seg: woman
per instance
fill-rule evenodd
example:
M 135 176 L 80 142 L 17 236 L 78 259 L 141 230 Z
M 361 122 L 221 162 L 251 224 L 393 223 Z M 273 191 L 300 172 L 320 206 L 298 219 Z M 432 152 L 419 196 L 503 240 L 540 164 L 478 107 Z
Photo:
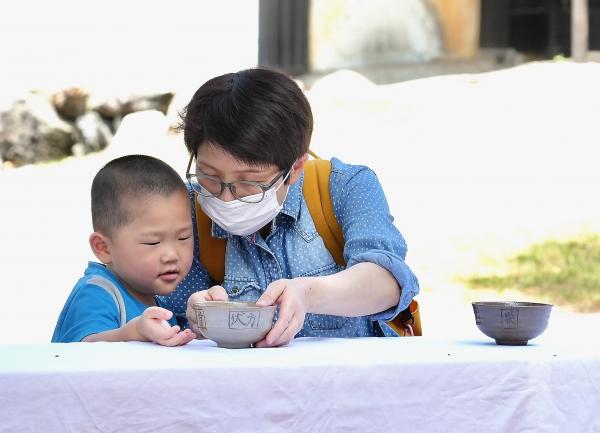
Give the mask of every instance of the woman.
M 212 221 L 212 237 L 227 239 L 224 281 L 212 281 L 199 257 L 198 234 L 196 230 L 194 260 L 191 271 L 173 294 L 164 300 L 180 318 L 184 317 L 186 306 L 201 300 L 256 301 L 258 305 L 279 304 L 278 318 L 271 331 L 256 346 L 261 347 L 285 345 L 295 337 L 309 336 L 330 337 L 347 337 L 396 335 L 385 323 L 407 307 L 419 290 L 417 279 L 404 261 L 407 245 L 394 225 L 383 191 L 374 173 L 366 167 L 346 164 L 333 158 L 330 180 L 330 192 L 336 218 L 343 231 L 345 268 L 337 265 L 318 234 L 302 194 L 303 168 L 306 161 L 313 126 L 311 109 L 302 91 L 290 77 L 279 72 L 257 68 L 224 75 L 211 79 L 199 88 L 186 108 L 182 124 L 185 144 L 190 154 L 187 177 L 189 181 L 190 197 Z M 196 211 L 192 215 L 196 229 Z

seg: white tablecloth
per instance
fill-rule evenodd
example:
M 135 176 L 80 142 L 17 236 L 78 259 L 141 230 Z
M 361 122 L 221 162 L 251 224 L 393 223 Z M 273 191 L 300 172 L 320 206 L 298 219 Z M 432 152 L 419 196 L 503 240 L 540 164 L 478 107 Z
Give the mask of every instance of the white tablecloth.
M 497 346 L 487 338 L 451 341 L 421 337 L 391 339 L 299 339 L 284 348 L 231 350 L 218 348 L 211 341 L 195 341 L 185 347 L 167 348 L 149 343 L 88 343 L 6 346 L 0 347 L 0 432 L 228 432 L 387 432 L 600 432 L 600 358 L 595 341 L 584 344 L 575 340 L 538 339 L 523 347 Z

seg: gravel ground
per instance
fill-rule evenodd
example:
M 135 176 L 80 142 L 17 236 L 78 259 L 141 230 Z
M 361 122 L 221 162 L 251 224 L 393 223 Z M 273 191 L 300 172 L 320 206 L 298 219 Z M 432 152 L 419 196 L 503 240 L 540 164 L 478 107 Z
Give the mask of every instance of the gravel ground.
M 425 332 L 430 335 L 477 335 L 469 301 L 476 299 L 522 299 L 518 293 L 471 292 L 460 284 L 458 277 L 480 271 L 536 241 L 600 231 L 600 201 L 596 200 L 600 180 L 599 161 L 600 64 L 549 63 L 532 63 L 505 70 L 479 74 L 448 75 L 379 86 L 352 72 L 342 71 L 319 80 L 308 91 L 316 120 L 312 149 L 323 157 L 339 156 L 344 161 L 369 165 L 378 175 L 387 194 L 397 224 L 409 243 L 408 262 L 419 276 L 423 292 L 420 297 Z M 7 306 L 0 331 L 0 343 L 32 343 L 49 341 L 58 313 L 73 285 L 92 256 L 86 241 L 92 228 L 89 213 L 89 189 L 93 175 L 105 162 L 119 154 L 142 152 L 161 157 L 183 173 L 187 161 L 181 138 L 165 134 L 170 121 L 155 112 L 132 116 L 108 149 L 100 153 L 52 164 L 0 170 L 0 260 L 3 272 L 2 290 Z M 587 329 L 600 321 L 600 314 L 573 314 L 563 307 L 555 309 L 549 332 L 571 332 L 572 324 Z

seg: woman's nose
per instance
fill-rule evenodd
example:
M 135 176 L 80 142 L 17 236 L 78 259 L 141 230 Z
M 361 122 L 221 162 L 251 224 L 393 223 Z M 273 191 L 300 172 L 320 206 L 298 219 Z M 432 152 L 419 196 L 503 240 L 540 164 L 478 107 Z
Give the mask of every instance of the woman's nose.
M 236 200 L 236 198 L 232 193 L 230 187 L 225 187 L 222 192 L 220 196 L 218 198 L 223 201 L 228 202 L 235 200 Z

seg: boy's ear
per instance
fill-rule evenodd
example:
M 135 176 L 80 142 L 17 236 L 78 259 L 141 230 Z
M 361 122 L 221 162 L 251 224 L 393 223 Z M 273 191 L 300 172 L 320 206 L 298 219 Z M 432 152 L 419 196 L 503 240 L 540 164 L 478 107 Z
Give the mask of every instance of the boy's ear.
M 90 235 L 89 240 L 90 246 L 95 256 L 104 264 L 110 264 L 112 260 L 111 255 L 110 245 L 109 241 L 107 237 L 101 233 L 97 232 L 94 232 Z
M 295 183 L 299 178 L 301 174 L 305 164 L 308 159 L 308 155 L 306 152 L 304 155 L 297 159 L 292 167 L 292 172 L 289 179 L 289 183 L 290 185 Z

